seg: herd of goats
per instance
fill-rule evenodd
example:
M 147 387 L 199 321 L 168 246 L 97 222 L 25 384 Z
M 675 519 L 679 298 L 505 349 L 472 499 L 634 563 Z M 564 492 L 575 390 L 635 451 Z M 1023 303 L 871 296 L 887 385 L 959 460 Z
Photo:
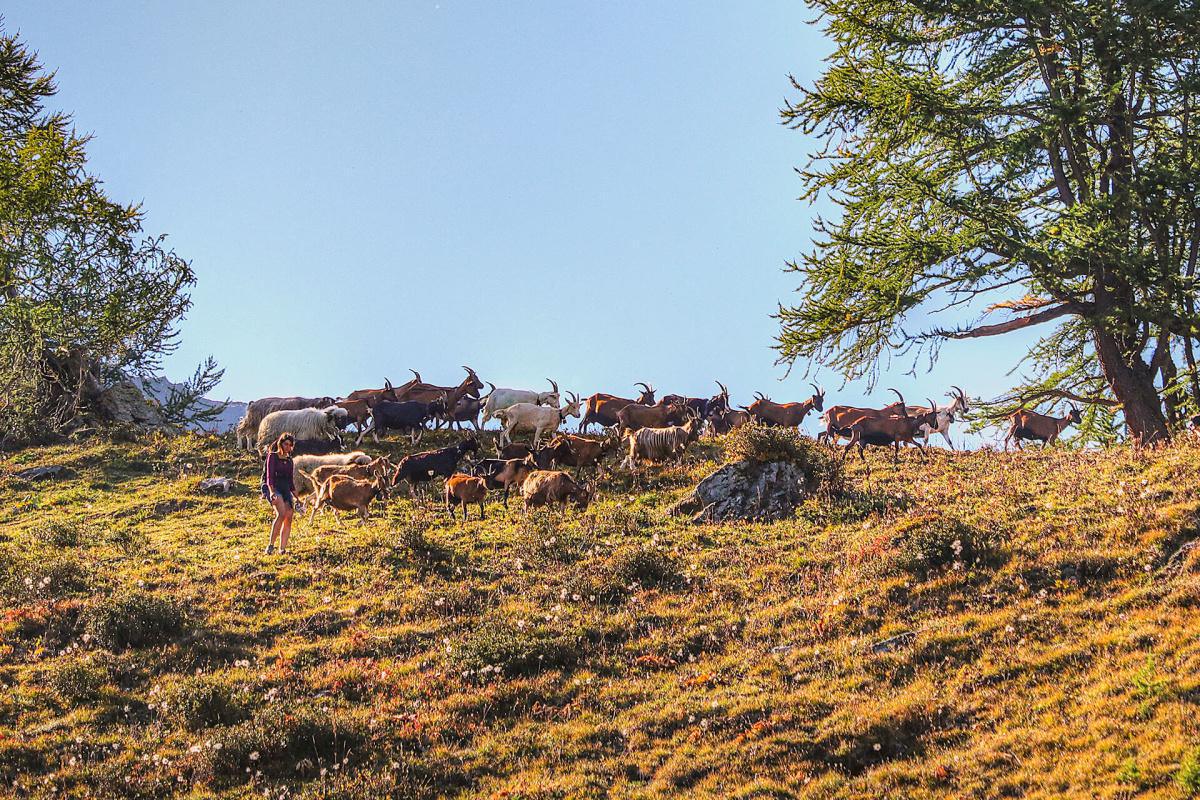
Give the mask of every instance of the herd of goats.
M 909 406 L 894 388 L 898 401 L 879 409 L 838 405 L 824 408 L 825 391 L 813 383 L 814 394 L 802 402 L 777 403 L 757 392 L 753 404 L 733 409 L 726 386 L 717 381 L 720 391 L 708 399 L 671 394 L 656 400 L 655 388 L 643 382 L 637 399 L 596 392 L 584 400 L 569 391 L 564 404 L 557 383 L 548 379 L 551 391 L 490 387 L 489 393 L 473 369 L 464 366 L 467 376 L 455 387 L 425 383 L 418 372 L 404 385 L 354 391 L 345 397 L 270 397 L 251 402 L 236 429 L 238 448 L 263 450 L 287 432 L 295 437 L 294 464 L 296 497 L 315 496 L 310 519 L 322 505 L 367 516 L 369 504 L 384 491 L 406 480 L 415 492 L 438 476 L 444 479 L 447 511 L 461 505 L 465 520 L 469 504 L 479 504 L 481 519 L 487 490 L 501 490 L 505 507 L 510 489 L 518 489 L 527 507 L 570 501 L 584 509 L 592 493 L 579 482 L 581 470 L 599 467 L 605 455 L 622 446 L 627 455 L 621 465 L 636 471 L 639 462 L 662 462 L 679 458 L 705 428 L 719 435 L 749 423 L 798 428 L 810 412 L 820 412 L 824 428 L 816 439 L 832 443 L 847 439 L 842 459 L 856 446 L 865 464 L 865 446 L 893 447 L 896 460 L 901 445 L 915 445 L 923 455 L 930 434 L 941 433 L 951 450 L 950 425 L 970 409 L 965 393 L 955 385 L 948 405 Z M 478 458 L 479 440 L 474 434 L 446 448 L 407 455 L 395 463 L 358 452 L 344 453 L 343 437 L 353 424 L 357 447 L 369 433 L 378 444 L 380 435 L 392 431 L 408 434 L 414 446 L 427 428 L 472 426 L 477 433 L 493 418 L 502 425 L 495 458 Z M 1011 415 L 1005 446 L 1027 440 L 1052 444 L 1068 426 L 1081 422 L 1080 410 L 1073 408 L 1062 418 L 1022 410 Z M 579 419 L 578 435 L 558 431 L 571 416 Z M 603 439 L 585 436 L 591 424 L 608 430 Z M 458 469 L 468 452 L 475 456 L 467 474 Z M 532 433 L 531 444 L 512 441 L 517 433 Z M 574 477 L 555 467 L 574 467 Z

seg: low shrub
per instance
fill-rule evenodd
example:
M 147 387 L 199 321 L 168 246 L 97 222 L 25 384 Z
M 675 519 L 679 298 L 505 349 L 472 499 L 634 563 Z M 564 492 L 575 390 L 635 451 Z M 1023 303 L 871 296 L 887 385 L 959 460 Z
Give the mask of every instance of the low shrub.
M 42 527 L 35 531 L 37 538 L 46 545 L 63 548 L 70 547 L 76 547 L 84 544 L 93 537 L 93 533 L 87 525 L 77 520 L 54 519 L 49 521 Z
M 75 555 L 55 553 L 51 550 L 7 547 L 0 550 L 0 594 L 10 596 L 19 600 L 52 599 L 93 590 L 92 569 Z
M 180 635 L 186 628 L 187 618 L 180 604 L 173 600 L 152 593 L 137 591 L 112 596 L 93 603 L 84 611 L 84 626 L 97 644 L 111 650 L 144 647 L 166 643 Z
M 990 561 L 996 555 L 996 544 L 993 537 L 957 519 L 938 515 L 913 522 L 905 527 L 895 541 L 898 565 L 902 569 L 924 580 L 942 569 L 956 565 L 966 566 Z
M 229 725 L 246 719 L 248 715 L 247 705 L 231 687 L 211 676 L 202 675 L 185 677 L 167 691 L 164 701 L 158 706 L 160 715 L 165 721 L 176 723 L 191 731 L 219 725 Z
M 678 560 L 660 547 L 650 545 L 623 547 L 613 553 L 607 564 L 607 572 L 615 583 L 622 587 L 634 584 L 651 587 L 666 587 L 680 585 L 683 581 L 683 572 Z
M 457 650 L 448 654 L 455 668 L 476 675 L 485 677 L 490 673 L 504 674 L 509 676 L 533 673 L 547 667 L 569 667 L 577 662 L 582 648 L 574 638 L 561 634 L 555 634 L 533 626 L 520 627 L 500 622 L 489 622 L 481 625 L 468 634 Z
M 313 708 L 275 705 L 267 708 L 245 721 L 229 727 L 212 729 L 204 747 L 195 756 L 194 771 L 197 778 L 210 781 L 230 777 L 244 777 L 249 769 L 271 775 L 312 776 L 335 764 L 341 764 L 351 751 L 357 751 L 365 739 L 365 733 L 358 721 L 343 714 Z
M 48 672 L 47 683 L 57 696 L 70 705 L 78 705 L 91 702 L 97 699 L 101 689 L 110 681 L 111 673 L 107 666 L 95 658 L 67 660 L 56 665 Z
M 843 484 L 841 461 L 835 457 L 830 449 L 799 433 L 796 429 L 762 425 L 752 422 L 731 431 L 725 438 L 723 444 L 725 458 L 730 461 L 789 462 L 799 465 L 803 471 L 810 490 L 819 489 L 826 493 L 836 493 L 841 491 Z
M 1200 748 L 1194 748 L 1184 756 L 1176 773 L 1175 778 L 1176 784 L 1190 796 L 1200 794 Z

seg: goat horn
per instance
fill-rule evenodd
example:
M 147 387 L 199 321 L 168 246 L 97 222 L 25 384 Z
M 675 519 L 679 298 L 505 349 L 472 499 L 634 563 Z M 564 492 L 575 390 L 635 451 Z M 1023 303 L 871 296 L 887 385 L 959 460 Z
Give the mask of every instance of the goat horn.
M 385 389 L 389 390 L 393 388 L 391 383 L 389 379 L 385 376 L 385 385 L 384 383 Z
M 415 377 L 415 381 L 419 383 L 424 381 L 423 380 L 419 372 L 410 368 L 409 367 L 409 371 L 412 372 Z
M 723 394 L 728 395 L 728 390 L 726 386 L 719 381 L 714 381 L 722 391 Z
M 557 384 L 554 380 L 547 378 L 546 380 L 552 385 L 554 394 L 559 394 L 559 388 Z
M 937 410 L 936 404 L 931 398 L 927 397 L 927 400 L 930 404 L 930 408 L 932 412 L 936 412 Z
M 903 397 L 898 390 L 893 388 L 889 388 L 889 390 L 896 394 L 900 401 L 900 407 L 902 415 L 906 417 L 908 416 L 906 405 Z
M 635 386 L 639 386 L 643 387 L 644 390 L 648 392 L 652 390 L 650 388 L 646 383 L 642 382 L 637 382 L 639 383 L 635 383 Z
M 957 386 L 952 384 L 952 388 L 956 390 L 957 391 L 960 398 L 965 399 L 963 390 Z
M 819 395 L 821 394 L 820 388 L 814 383 L 810 382 L 810 386 L 812 386 L 816 394 Z

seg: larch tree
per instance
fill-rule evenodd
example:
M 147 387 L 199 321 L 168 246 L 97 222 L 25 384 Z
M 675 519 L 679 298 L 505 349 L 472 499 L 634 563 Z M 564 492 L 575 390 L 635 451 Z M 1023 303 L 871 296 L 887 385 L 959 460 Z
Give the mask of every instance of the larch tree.
M 177 323 L 191 305 L 187 290 L 196 280 L 190 264 L 165 247 L 163 236 L 144 236 L 142 208 L 111 201 L 99 180 L 86 171 L 86 136 L 77 135 L 68 116 L 47 110 L 44 103 L 56 93 L 54 81 L 23 42 L 0 31 L 0 443 L 25 441 L 110 421 L 112 386 L 152 374 L 177 344 Z M 164 422 L 205 421 L 220 410 L 191 415 L 191 403 L 218 382 L 222 373 L 210 359 L 159 407 Z
M 1046 401 L 1088 402 L 1091 433 L 1112 432 L 1121 420 L 1135 443 L 1160 441 L 1189 414 L 1200 411 L 1200 375 L 1197 371 L 1196 267 L 1200 246 L 1198 102 L 1200 98 L 1200 10 L 1196 3 L 1081 0 L 1035 1 L 812 0 L 835 49 L 814 86 L 792 82 L 799 94 L 781 110 L 784 123 L 819 137 L 826 143 L 799 171 L 807 198 L 827 197 L 838 213 L 817 220 L 814 247 L 788 267 L 803 276 L 799 302 L 780 308 L 780 361 L 819 360 L 851 378 L 876 376 L 881 357 L 900 354 L 933 358 L 947 340 L 985 338 L 1040 326 L 1046 335 L 1021 358 L 1027 370 L 1019 386 L 990 404 L 993 415 Z M 906 321 L 933 319 L 910 331 Z

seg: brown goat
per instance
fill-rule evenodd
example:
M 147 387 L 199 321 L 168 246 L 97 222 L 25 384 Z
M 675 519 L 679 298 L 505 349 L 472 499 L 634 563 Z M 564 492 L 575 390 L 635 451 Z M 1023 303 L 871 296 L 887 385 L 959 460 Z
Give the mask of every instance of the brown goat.
M 682 424 L 689 415 L 689 408 L 685 405 L 662 401 L 652 406 L 645 406 L 638 404 L 631 404 L 625 407 L 617 414 L 619 430 L 622 432 L 644 428 L 659 428 Z
M 478 503 L 481 520 L 485 519 L 484 504 L 487 493 L 487 487 L 484 479 L 460 473 L 456 473 L 445 480 L 445 499 L 447 512 L 454 517 L 453 504 L 461 503 L 464 522 L 468 520 L 468 503 Z
M 802 402 L 775 403 L 761 393 L 756 393 L 756 400 L 747 409 L 748 413 L 761 423 L 785 427 L 799 427 L 807 415 L 813 410 L 822 411 L 825 394 L 823 389 L 811 383 L 815 392 L 809 399 Z
M 1022 449 L 1021 440 L 1043 441 L 1043 446 L 1054 443 L 1062 432 L 1072 424 L 1080 424 L 1082 420 L 1081 412 L 1072 406 L 1066 416 L 1058 418 L 1022 409 L 1010 415 L 1010 429 L 1004 440 L 1004 447 L 1007 452 L 1010 440 L 1015 442 L 1018 449 Z
M 354 479 L 348 476 L 335 475 L 319 487 L 309 518 L 311 524 L 317 511 L 323 504 L 339 511 L 357 511 L 364 524 L 368 517 L 370 503 L 385 491 L 387 484 L 387 478 L 378 477 L 371 481 Z
M 655 403 L 655 391 L 653 387 L 644 383 L 638 383 L 643 389 L 637 400 L 629 399 L 606 393 L 596 393 L 586 399 L 584 406 L 584 412 L 578 428 L 582 434 L 586 432 L 587 426 L 593 423 L 599 424 L 603 427 L 610 427 L 618 424 L 618 415 L 621 410 L 631 404 L 650 406 Z
M 558 434 L 543 448 L 543 452 L 548 452 L 554 465 L 576 467 L 574 479 L 578 480 L 582 469 L 589 467 L 596 467 L 607 452 L 617 446 L 621 440 L 617 437 L 611 436 L 604 439 L 593 439 L 571 434 Z
M 367 464 L 356 464 L 340 465 L 332 464 L 319 466 L 308 474 L 313 485 L 319 490 L 320 485 L 324 483 L 336 475 L 344 475 L 359 480 L 368 480 L 388 475 L 394 467 L 387 457 L 377 457 Z
M 538 470 L 529 474 L 522 485 L 522 493 L 526 511 L 531 508 L 554 503 L 563 504 L 572 500 L 580 510 L 586 509 L 591 499 L 591 493 L 584 487 L 577 483 L 565 472 L 557 471 Z
M 870 475 L 870 468 L 865 459 L 865 446 L 894 446 L 894 461 L 898 462 L 899 447 L 902 443 L 916 445 L 924 460 L 925 456 L 924 448 L 916 439 L 924 425 L 936 422 L 936 412 L 930 411 L 910 417 L 902 397 L 898 408 L 899 414 L 886 416 L 864 415 L 838 431 L 839 435 L 849 435 L 850 439 L 843 452 L 843 462 L 851 448 L 858 445 L 860 456 Z

